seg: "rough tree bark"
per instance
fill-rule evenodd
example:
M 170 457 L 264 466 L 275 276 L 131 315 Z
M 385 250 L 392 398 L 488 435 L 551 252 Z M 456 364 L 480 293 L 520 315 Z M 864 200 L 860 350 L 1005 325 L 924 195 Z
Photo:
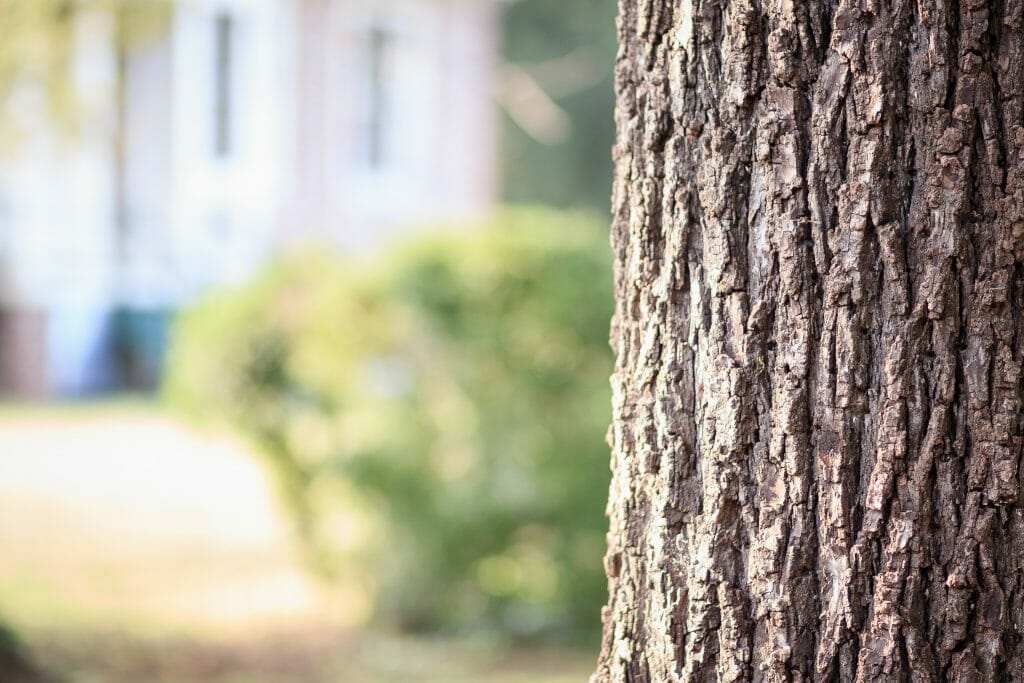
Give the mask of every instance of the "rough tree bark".
M 602 652 L 594 681 L 1024 681 L 1024 519 L 1021 464 L 1024 423 L 1024 0 L 620 0 L 614 242 L 617 307 L 611 338 L 619 359 L 614 376 L 613 475 L 607 568 L 610 590 Z

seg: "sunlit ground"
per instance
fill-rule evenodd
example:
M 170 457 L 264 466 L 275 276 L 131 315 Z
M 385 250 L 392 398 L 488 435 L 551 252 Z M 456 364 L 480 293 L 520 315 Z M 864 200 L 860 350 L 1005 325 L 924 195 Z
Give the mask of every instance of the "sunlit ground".
M 586 680 L 591 657 L 584 652 L 512 651 L 481 642 L 399 637 L 368 632 L 359 627 L 367 611 L 365 596 L 344 586 L 328 589 L 309 577 L 299 564 L 266 476 L 240 444 L 226 437 L 189 429 L 140 401 L 44 408 L 1 407 L 0 415 L 0 614 L 19 630 L 41 663 L 71 683 L 116 683 L 297 682 L 458 681 L 559 683 Z

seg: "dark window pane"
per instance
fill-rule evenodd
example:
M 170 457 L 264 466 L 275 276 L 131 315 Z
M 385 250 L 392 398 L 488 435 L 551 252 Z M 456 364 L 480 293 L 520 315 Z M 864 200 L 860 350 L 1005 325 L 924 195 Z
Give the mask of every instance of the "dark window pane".
M 231 137 L 232 103 L 232 85 L 234 21 L 230 15 L 224 14 L 218 16 L 215 23 L 215 74 L 214 151 L 219 156 L 227 156 L 231 151 L 232 141 Z

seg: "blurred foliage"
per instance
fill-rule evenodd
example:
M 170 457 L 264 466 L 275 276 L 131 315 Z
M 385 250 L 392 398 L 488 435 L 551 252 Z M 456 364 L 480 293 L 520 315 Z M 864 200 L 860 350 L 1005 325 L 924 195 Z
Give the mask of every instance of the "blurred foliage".
M 615 23 L 617 3 L 613 0 L 520 0 L 507 6 L 503 22 L 505 59 L 533 81 L 565 115 L 568 125 L 565 131 L 555 130 L 549 139 L 529 132 L 511 116 L 505 116 L 503 169 L 506 200 L 513 202 L 537 202 L 560 207 L 584 207 L 606 215 L 609 209 L 612 178 L 611 148 L 614 140 L 614 119 L 613 64 L 617 50 Z M 541 98 L 524 94 L 521 99 L 524 108 L 543 110 Z
M 25 126 L 33 125 L 42 114 L 58 124 L 64 134 L 74 134 L 82 119 L 73 65 L 73 56 L 84 33 L 108 29 L 120 51 L 153 37 L 169 18 L 172 0 L 0 0 L 0 134 L 0 140 L 7 148 L 23 135 Z M 85 15 L 95 19 L 92 23 L 80 21 Z
M 197 415 L 226 418 L 253 439 L 274 470 L 306 543 L 322 570 L 357 565 L 376 594 L 378 615 L 387 623 L 410 629 L 482 629 L 516 637 L 545 636 L 591 637 L 605 596 L 603 511 L 609 476 L 604 436 L 609 419 L 611 356 L 606 337 L 612 306 L 610 254 L 604 229 L 585 215 L 534 209 L 501 212 L 489 226 L 442 233 L 384 254 L 371 265 L 345 264 L 322 252 L 294 256 L 269 270 L 253 285 L 217 295 L 180 320 L 173 338 L 165 388 L 170 402 Z

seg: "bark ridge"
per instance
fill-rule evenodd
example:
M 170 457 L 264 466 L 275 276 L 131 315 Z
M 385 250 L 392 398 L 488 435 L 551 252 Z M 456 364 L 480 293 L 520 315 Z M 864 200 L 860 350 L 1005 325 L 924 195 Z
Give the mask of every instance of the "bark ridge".
M 604 643 L 594 681 L 1024 681 L 1024 518 L 1021 463 L 1024 428 L 1024 0 L 620 0 L 613 236 L 617 307 L 610 339 L 619 359 L 613 377 L 612 478 Z

